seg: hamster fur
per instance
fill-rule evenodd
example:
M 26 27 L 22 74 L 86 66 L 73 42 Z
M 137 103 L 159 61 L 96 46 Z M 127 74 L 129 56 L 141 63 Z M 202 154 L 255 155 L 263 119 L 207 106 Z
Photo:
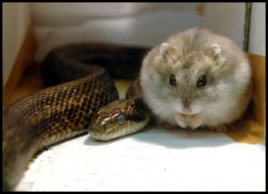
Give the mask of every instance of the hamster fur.
M 205 29 L 193 28 L 170 37 L 163 43 L 155 47 L 145 56 L 141 69 L 140 76 L 143 98 L 153 113 L 160 121 L 185 128 L 195 129 L 199 127 L 207 127 L 217 129 L 217 127 L 225 126 L 240 118 L 245 111 L 251 98 L 252 93 L 251 70 L 249 62 L 242 50 L 230 39 Z M 206 77 L 207 81 L 206 85 L 202 87 L 197 86 L 198 79 L 203 75 Z M 171 75 L 175 78 L 175 85 L 170 83 Z

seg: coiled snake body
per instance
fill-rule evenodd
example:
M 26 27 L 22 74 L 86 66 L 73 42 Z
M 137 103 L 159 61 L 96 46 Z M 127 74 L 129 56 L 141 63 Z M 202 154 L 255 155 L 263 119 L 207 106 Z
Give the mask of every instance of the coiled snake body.
M 78 43 L 59 47 L 52 50 L 47 56 L 43 63 L 41 74 L 44 82 L 47 87 L 25 97 L 7 106 L 3 111 L 2 143 L 3 169 L 3 188 L 8 190 L 13 189 L 20 179 L 23 173 L 33 156 L 46 147 L 76 136 L 84 134 L 88 131 L 94 139 L 106 141 L 135 132 L 143 128 L 150 121 L 150 111 L 143 102 L 140 95 L 139 81 L 138 80 L 132 85 L 128 91 L 126 100 L 118 100 L 118 94 L 111 76 L 123 79 L 133 79 L 137 77 L 142 59 L 148 50 L 148 48 L 131 47 L 119 45 L 96 43 Z

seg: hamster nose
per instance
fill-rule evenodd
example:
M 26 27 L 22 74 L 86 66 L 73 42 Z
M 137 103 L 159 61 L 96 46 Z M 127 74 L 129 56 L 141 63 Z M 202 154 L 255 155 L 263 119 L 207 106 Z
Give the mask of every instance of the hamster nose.
M 186 114 L 191 114 L 192 112 L 191 108 L 188 106 L 183 106 L 183 112 L 181 113 Z
M 191 107 L 190 109 L 190 104 L 188 100 L 183 100 L 183 113 L 186 114 L 191 114 L 192 112 Z

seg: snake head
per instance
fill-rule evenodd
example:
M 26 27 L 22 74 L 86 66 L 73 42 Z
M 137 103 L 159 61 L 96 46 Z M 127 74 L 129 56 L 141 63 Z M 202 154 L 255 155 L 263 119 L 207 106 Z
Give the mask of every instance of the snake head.
M 107 141 L 136 132 L 144 127 L 149 121 L 149 113 L 148 109 L 143 102 L 139 99 L 133 99 L 135 100 L 128 99 L 130 100 L 119 100 L 115 101 L 100 109 L 95 113 L 92 116 L 91 122 L 89 128 L 89 133 L 91 138 L 102 141 Z

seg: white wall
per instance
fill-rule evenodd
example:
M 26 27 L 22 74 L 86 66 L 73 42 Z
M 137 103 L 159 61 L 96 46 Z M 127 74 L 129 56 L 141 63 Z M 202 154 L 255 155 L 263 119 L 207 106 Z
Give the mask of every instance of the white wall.
M 243 48 L 244 33 L 245 13 L 245 3 L 207 3 L 206 2 L 205 7 L 204 26 L 211 29 L 216 32 L 217 32 L 230 38 L 236 42 L 240 48 Z
M 3 66 L 3 86 L 5 85 L 14 63 L 20 48 L 30 21 L 30 8 L 29 3 L 3 3 L 3 41 L 2 46 L 3 62 L 2 60 Z
M 191 27 L 200 26 L 202 18 L 199 17 L 196 11 L 197 3 L 32 3 L 31 8 L 39 47 L 36 54 L 36 61 L 42 60 L 49 50 L 58 45 L 74 42 L 87 41 L 102 41 L 125 44 L 152 46 L 161 42 L 170 35 Z
M 136 15 L 152 10 L 161 10 L 165 9 L 172 10 L 193 10 L 199 3 L 31 3 L 32 11 L 35 24 L 39 26 L 56 25 L 76 25 L 83 22 L 87 21 L 91 19 L 97 19 L 104 18 L 108 19 L 112 18 L 125 17 Z
M 266 10 L 266 3 L 252 3 L 252 9 L 251 22 L 250 35 L 249 48 L 249 52 L 256 54 L 262 55 L 266 55 L 266 48 L 265 50 L 266 44 L 266 30 L 265 32 L 266 26 L 266 21 L 265 23 L 266 17 L 265 18 Z
M 31 3 L 31 8 L 38 42 L 40 46 L 36 54 L 36 60 L 42 60 L 48 51 L 55 46 L 72 42 L 87 41 L 104 41 L 118 43 L 138 45 L 152 46 L 164 40 L 170 35 L 191 27 L 205 27 L 229 37 L 235 41 L 243 49 L 245 12 L 245 3 L 241 3 L 205 3 L 205 8 L 204 17 L 200 17 L 197 13 L 197 7 L 201 3 Z

